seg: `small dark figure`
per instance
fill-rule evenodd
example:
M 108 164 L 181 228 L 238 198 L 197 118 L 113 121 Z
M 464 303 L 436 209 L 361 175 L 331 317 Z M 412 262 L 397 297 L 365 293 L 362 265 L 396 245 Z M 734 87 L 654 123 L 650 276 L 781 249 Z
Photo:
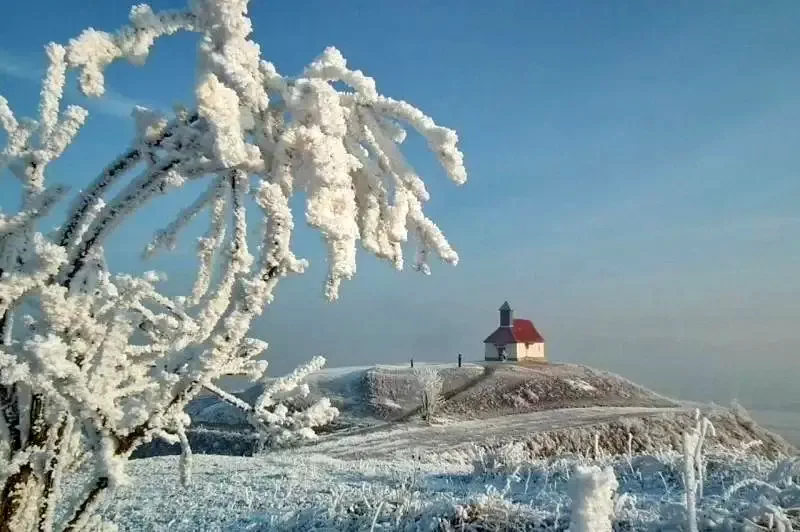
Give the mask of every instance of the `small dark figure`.
M 462 355 L 460 352 L 458 355 L 458 367 L 461 368 L 462 366 Z
M 410 365 L 412 369 L 414 367 L 414 363 L 413 356 L 410 360 Z

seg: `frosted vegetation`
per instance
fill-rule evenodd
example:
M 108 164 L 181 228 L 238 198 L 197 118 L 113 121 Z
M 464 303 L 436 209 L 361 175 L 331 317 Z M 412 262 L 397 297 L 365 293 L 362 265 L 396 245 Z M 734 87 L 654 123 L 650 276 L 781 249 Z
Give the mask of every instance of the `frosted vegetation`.
M 420 399 L 420 413 L 423 419 L 430 422 L 437 412 L 437 407 L 440 401 L 443 384 L 442 379 L 437 370 L 432 367 L 422 367 L 414 370 L 414 375 Z
M 428 274 L 431 254 L 453 265 L 459 258 L 435 224 L 422 211 L 428 196 L 424 183 L 404 159 L 399 148 L 409 129 L 421 135 L 455 184 L 467 179 L 455 132 L 440 126 L 413 105 L 381 95 L 373 79 L 349 67 L 337 49 L 328 48 L 296 77 L 283 76 L 249 37 L 251 29 L 246 0 L 193 0 L 185 10 L 155 13 L 148 5 L 137 5 L 130 11 L 130 24 L 110 33 L 89 28 L 68 43 L 47 45 L 48 66 L 36 119 L 23 118 L 0 96 L 0 126 L 5 133 L 0 170 L 22 183 L 19 212 L 0 213 L 0 510 L 0 530 L 76 530 L 97 525 L 96 512 L 107 493 L 126 484 L 128 457 L 142 444 L 155 438 L 181 444 L 181 480 L 190 483 L 192 454 L 188 443 L 186 405 L 204 389 L 241 410 L 259 433 L 262 446 L 315 437 L 313 428 L 330 422 L 338 411 L 324 398 L 301 410 L 289 409 L 286 401 L 309 392 L 300 381 L 325 362 L 319 357 L 287 377 L 271 381 L 253 402 L 245 402 L 220 388 L 220 377 L 237 374 L 257 381 L 265 375 L 264 341 L 247 337 L 249 325 L 271 301 L 279 279 L 303 272 L 307 265 L 289 246 L 295 219 L 288 205 L 295 194 L 304 194 L 306 222 L 321 234 L 328 252 L 325 297 L 336 300 L 343 282 L 356 274 L 356 245 L 401 269 L 405 244 L 416 244 L 415 268 Z M 48 178 L 48 167 L 76 140 L 88 116 L 85 108 L 61 105 L 68 73 L 75 71 L 83 94 L 101 99 L 105 91 L 104 70 L 121 59 L 142 66 L 155 42 L 179 32 L 198 33 L 195 97 L 166 116 L 145 108 L 136 108 L 130 148 L 108 164 L 69 204 L 65 218 L 57 228 L 42 227 L 42 221 L 67 195 L 67 188 Z M 145 258 L 175 246 L 181 231 L 202 215 L 210 220 L 206 234 L 199 239 L 197 276 L 190 294 L 170 298 L 159 289 L 165 279 L 155 271 L 141 276 L 109 272 L 104 259 L 104 245 L 124 219 L 154 198 L 200 180 L 206 189 L 157 234 L 144 251 Z M 62 487 L 64 476 L 80 470 L 81 485 L 70 485 L 68 497 Z M 247 224 L 254 221 L 259 227 L 260 242 L 247 241 Z
M 446 446 L 436 451 L 410 443 L 403 454 L 357 458 L 335 458 L 316 445 L 247 458 L 203 455 L 197 457 L 195 482 L 187 488 L 163 480 L 175 475 L 175 456 L 135 460 L 130 467 L 134 483 L 121 489 L 102 511 L 127 530 L 371 530 L 430 531 L 551 530 L 634 531 L 689 530 L 690 518 L 700 529 L 730 531 L 797 530 L 800 525 L 800 461 L 788 458 L 766 459 L 755 443 L 730 446 L 716 444 L 710 434 L 702 452 L 703 491 L 697 491 L 693 515 L 688 513 L 686 503 L 686 454 L 674 451 L 607 453 L 608 443 L 601 437 L 598 442 L 599 452 L 590 447 L 586 451 L 539 459 L 524 443 L 514 442 L 499 446 L 471 445 L 466 452 L 455 453 Z M 383 435 L 387 443 L 403 435 L 406 429 L 400 427 Z M 694 435 L 694 425 L 684 428 Z M 351 447 L 360 447 L 355 436 Z
M 414 374 L 418 412 L 427 425 L 387 423 L 320 439 L 314 428 L 329 427 L 340 411 L 327 397 L 313 395 L 306 380 L 325 363 L 318 356 L 287 376 L 267 378 L 264 341 L 246 336 L 251 323 L 272 301 L 278 281 L 309 266 L 290 246 L 295 220 L 289 203 L 300 193 L 305 200 L 305 221 L 321 235 L 327 250 L 326 299 L 337 299 L 343 282 L 355 276 L 357 246 L 401 269 L 409 243 L 417 248 L 413 268 L 428 274 L 431 255 L 453 265 L 459 258 L 436 225 L 424 213 L 427 189 L 399 151 L 408 131 L 420 135 L 456 185 L 467 180 L 457 136 L 408 103 L 380 95 L 373 79 L 350 67 L 337 49 L 327 48 L 296 77 L 283 76 L 252 40 L 246 0 L 191 0 L 186 10 L 155 12 L 145 4 L 132 7 L 129 25 L 110 33 L 90 28 L 67 43 L 46 46 L 48 64 L 36 119 L 24 118 L 0 95 L 0 172 L 21 183 L 20 209 L 0 216 L 0 530 L 246 530 L 574 530 L 790 530 L 798 526 L 800 491 L 797 461 L 753 452 L 755 445 L 714 445 L 715 427 L 698 414 L 682 432 L 682 448 L 634 453 L 630 434 L 626 453 L 610 452 L 598 432 L 588 447 L 581 431 L 573 443 L 557 438 L 560 456 L 541 457 L 526 441 L 468 444 L 485 434 L 541 436 L 546 428 L 590 425 L 626 416 L 652 415 L 654 402 L 625 410 L 614 402 L 639 393 L 631 386 L 616 386 L 627 395 L 609 393 L 609 381 L 562 367 L 566 380 L 550 375 L 509 383 L 488 372 L 469 367 L 461 385 L 443 392 L 442 375 L 428 367 Z M 142 66 L 155 42 L 180 32 L 198 34 L 195 98 L 166 115 L 140 107 L 134 111 L 131 144 L 67 202 L 68 192 L 47 170 L 79 136 L 88 111 L 61 103 L 69 73 L 75 73 L 83 94 L 103 98 L 105 69 L 121 59 Z M 183 229 L 204 218 L 210 223 L 197 245 L 197 274 L 191 291 L 178 297 L 164 293 L 164 275 L 110 272 L 103 248 L 124 219 L 155 198 L 199 181 L 205 190 L 157 233 L 143 252 L 145 258 L 175 247 Z M 189 405 L 202 392 L 219 398 L 209 420 L 231 408 L 252 428 L 257 456 L 246 459 L 192 453 Z M 179 446 L 180 456 L 129 460 L 133 452 L 157 441 Z M 402 393 L 379 393 L 390 373 L 372 372 L 377 408 L 395 410 Z M 255 393 L 233 395 L 221 385 L 231 374 L 259 382 Z M 459 405 L 478 400 L 487 407 L 479 416 L 448 427 Z M 57 228 L 42 226 L 48 214 L 67 210 Z M 259 226 L 257 243 L 246 237 L 249 222 Z M 586 409 L 604 398 L 616 407 Z M 492 413 L 526 413 L 488 420 Z M 545 403 L 576 407 L 556 412 Z

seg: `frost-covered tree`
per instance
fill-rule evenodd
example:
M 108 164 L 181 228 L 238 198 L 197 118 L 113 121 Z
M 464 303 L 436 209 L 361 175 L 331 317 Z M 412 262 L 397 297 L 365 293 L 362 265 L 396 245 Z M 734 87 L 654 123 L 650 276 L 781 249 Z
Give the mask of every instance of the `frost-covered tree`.
M 452 180 L 460 184 L 467 179 L 456 135 L 409 104 L 380 95 L 373 79 L 349 67 L 339 51 L 329 47 L 297 77 L 282 76 L 252 40 L 246 0 L 192 0 L 185 11 L 156 12 L 144 4 L 131 9 L 130 24 L 112 33 L 89 29 L 67 44 L 47 46 L 48 67 L 36 120 L 18 118 L 0 96 L 0 125 L 6 132 L 0 165 L 23 184 L 20 211 L 0 215 L 0 484 L 0 530 L 85 529 L 105 495 L 123 480 L 126 462 L 136 447 L 156 437 L 182 444 L 188 481 L 187 403 L 205 389 L 240 407 L 268 439 L 284 440 L 309 434 L 309 428 L 329 420 L 336 411 L 324 401 L 296 413 L 281 407 L 281 398 L 296 389 L 304 373 L 319 366 L 320 360 L 269 387 L 254 405 L 243 403 L 220 388 L 220 377 L 236 374 L 258 379 L 265 373 L 266 363 L 258 360 L 267 344 L 246 336 L 250 323 L 271 301 L 279 279 L 303 272 L 308 263 L 293 254 L 290 243 L 294 222 L 289 200 L 298 192 L 306 194 L 306 222 L 321 233 L 329 255 L 325 297 L 336 300 L 342 282 L 356 274 L 356 245 L 401 269 L 404 244 L 412 238 L 417 244 L 416 268 L 427 273 L 431 253 L 454 265 L 459 259 L 435 224 L 422 212 L 429 193 L 399 151 L 408 127 L 422 135 Z M 110 162 L 72 202 L 62 224 L 54 232 L 43 232 L 42 220 L 67 193 L 65 187 L 47 182 L 48 168 L 76 138 L 88 115 L 82 107 L 61 105 L 67 71 L 77 71 L 80 90 L 88 96 L 103 97 L 105 68 L 122 59 L 142 65 L 156 40 L 179 32 L 199 33 L 197 80 L 193 100 L 167 116 L 140 107 L 134 112 L 135 132 L 129 149 Z M 130 275 L 109 273 L 104 258 L 104 243 L 125 218 L 157 196 L 201 180 L 206 190 L 153 237 L 145 256 L 173 247 L 182 229 L 207 212 L 211 224 L 198 244 L 199 267 L 192 292 L 181 297 L 164 296 L 158 274 Z M 79 467 L 86 473 L 84 490 L 68 508 L 61 495 L 62 475 Z M 260 225 L 260 241 L 253 247 L 245 236 L 251 219 Z
M 420 399 L 420 411 L 423 419 L 430 422 L 435 414 L 440 401 L 443 382 L 441 377 L 434 367 L 425 366 L 413 370 Z

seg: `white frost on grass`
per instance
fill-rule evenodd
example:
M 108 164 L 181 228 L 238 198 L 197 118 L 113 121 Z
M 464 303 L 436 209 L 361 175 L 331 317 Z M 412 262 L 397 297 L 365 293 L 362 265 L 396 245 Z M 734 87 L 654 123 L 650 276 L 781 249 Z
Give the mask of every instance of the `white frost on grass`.
M 317 452 L 319 448 L 281 451 L 253 458 L 194 455 L 194 484 L 185 488 L 163 479 L 175 474 L 177 457 L 163 457 L 132 461 L 129 470 L 133 483 L 121 489 L 104 508 L 104 515 L 113 516 L 121 530 L 168 530 L 175 532 L 194 530 L 369 530 L 374 521 L 374 530 L 565 530 L 581 516 L 571 514 L 570 480 L 576 469 L 594 466 L 614 474 L 604 479 L 603 487 L 618 483 L 615 522 L 627 530 L 678 530 L 683 526 L 681 464 L 681 453 L 674 452 L 649 455 L 609 457 L 597 461 L 577 456 L 522 461 L 516 476 L 500 470 L 496 475 L 473 474 L 472 464 L 451 461 L 448 448 L 422 454 L 411 444 L 403 455 L 382 458 L 338 459 Z M 699 527 L 724 530 L 744 530 L 748 519 L 760 526 L 796 524 L 800 495 L 799 479 L 781 473 L 779 486 L 768 482 L 776 468 L 784 472 L 785 466 L 739 449 L 707 453 L 706 495 L 698 502 Z M 758 480 L 724 497 L 728 488 L 747 479 Z M 385 443 L 395 439 L 401 430 L 382 434 Z
M 595 387 L 585 381 L 581 379 L 565 379 L 566 383 L 575 390 L 579 391 L 590 392 L 594 392 L 598 390 Z
M 323 453 L 333 457 L 350 459 L 361 458 L 371 458 L 387 460 L 400 460 L 409 454 L 410 450 L 416 448 L 425 455 L 446 449 L 451 457 L 461 452 L 467 453 L 475 440 L 503 442 L 522 441 L 539 432 L 591 426 L 627 418 L 637 418 L 685 412 L 679 409 L 667 408 L 606 407 L 554 410 L 505 416 L 494 418 L 455 422 L 445 427 L 418 425 L 404 425 L 401 430 L 388 431 L 382 430 L 351 436 L 346 435 L 322 439 L 313 448 L 314 452 Z

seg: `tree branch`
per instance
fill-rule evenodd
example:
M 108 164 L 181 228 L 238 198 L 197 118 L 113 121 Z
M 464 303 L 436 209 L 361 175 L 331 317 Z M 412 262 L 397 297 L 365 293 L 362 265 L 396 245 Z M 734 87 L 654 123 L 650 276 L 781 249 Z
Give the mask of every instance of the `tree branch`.
M 109 479 L 105 476 L 98 478 L 82 502 L 75 511 L 73 515 L 64 528 L 64 532 L 73 532 L 79 530 L 84 525 L 86 520 L 91 516 L 94 510 L 100 503 L 109 485 Z
M 27 484 L 33 473 L 30 463 L 24 463 L 17 472 L 9 476 L 5 481 L 2 492 L 0 494 L 0 532 L 15 532 L 12 528 L 14 518 L 23 501 L 25 494 L 24 486 Z
M 0 408 L 2 411 L 3 419 L 8 430 L 10 449 L 12 453 L 21 450 L 21 434 L 19 428 L 19 407 L 16 390 L 16 384 L 9 386 L 0 386 Z
M 61 246 L 67 246 L 71 244 L 77 245 L 79 242 L 72 242 L 76 232 L 84 222 L 88 213 L 92 207 L 109 188 L 125 173 L 141 161 L 144 152 L 139 148 L 135 148 L 126 152 L 105 168 L 76 200 L 72 207 L 71 212 L 58 240 Z M 188 118 L 185 124 L 177 121 L 171 124 L 156 138 L 146 143 L 147 148 L 156 149 L 162 147 L 163 143 L 174 135 L 177 128 L 186 125 L 191 125 L 199 119 L 198 113 L 193 113 Z
M 52 522 L 57 496 L 57 485 L 60 475 L 60 469 L 64 467 L 64 463 L 68 446 L 64 444 L 64 436 L 71 427 L 71 423 L 67 419 L 58 424 L 57 432 L 55 440 L 53 444 L 51 456 L 45 470 L 44 483 L 39 512 L 39 520 L 38 525 L 40 532 L 49 532 L 52 528 Z
M 223 390 L 211 383 L 205 383 L 203 388 L 212 393 L 225 402 L 231 405 L 241 409 L 247 412 L 251 412 L 254 410 L 253 406 L 239 398 Z
M 151 193 L 160 180 L 164 179 L 165 175 L 179 164 L 179 159 L 170 159 L 143 176 L 137 186 L 121 193 L 122 198 L 118 198 L 107 207 L 105 214 L 94 223 L 89 235 L 78 247 L 77 254 L 75 258 L 68 267 L 64 282 L 64 287 L 69 287 L 77 274 L 85 265 L 95 248 L 117 220 L 124 214 L 128 214 L 134 209 L 137 202 L 145 194 Z

